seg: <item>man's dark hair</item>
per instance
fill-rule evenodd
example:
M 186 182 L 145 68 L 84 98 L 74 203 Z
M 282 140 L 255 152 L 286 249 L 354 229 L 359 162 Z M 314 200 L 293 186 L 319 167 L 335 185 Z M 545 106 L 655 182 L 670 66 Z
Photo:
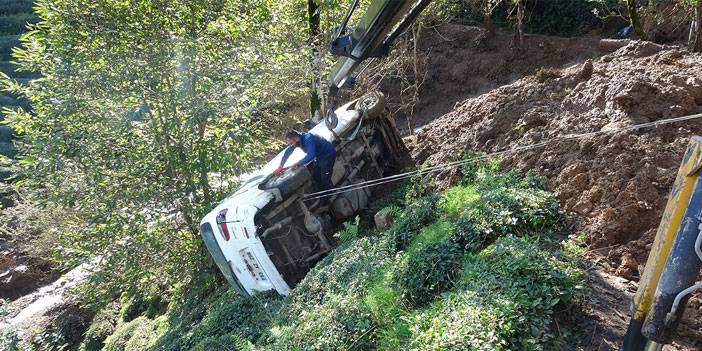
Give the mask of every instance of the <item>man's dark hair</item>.
M 299 137 L 300 135 L 300 133 L 298 131 L 294 130 L 287 130 L 284 135 L 286 139 L 291 139 L 294 137 Z

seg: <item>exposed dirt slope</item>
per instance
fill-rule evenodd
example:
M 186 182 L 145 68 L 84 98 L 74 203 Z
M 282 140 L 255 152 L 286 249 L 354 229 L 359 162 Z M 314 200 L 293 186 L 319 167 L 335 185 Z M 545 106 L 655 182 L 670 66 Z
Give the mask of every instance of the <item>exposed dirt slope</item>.
M 417 160 L 437 164 L 455 159 L 456 152 L 471 150 L 494 152 L 520 145 L 527 145 L 570 134 L 603 130 L 702 112 L 702 56 L 647 43 L 634 42 L 614 53 L 552 73 L 561 77 L 546 77 L 542 83 L 533 77 L 528 77 L 475 98 L 466 100 L 451 112 L 436 120 L 418 133 L 413 155 Z M 531 171 L 548 176 L 551 188 L 557 191 L 566 211 L 575 214 L 590 243 L 598 247 L 624 244 L 643 249 L 649 243 L 647 232 L 655 229 L 689 137 L 702 133 L 702 122 L 691 121 L 647 130 L 595 136 L 579 141 L 559 141 L 540 149 L 508 156 L 504 161 L 506 166 Z
M 494 152 L 570 134 L 603 130 L 702 112 L 702 54 L 692 54 L 678 48 L 661 46 L 645 42 L 633 42 L 616 52 L 559 70 L 545 71 L 456 104 L 452 110 L 426 126 L 418 134 L 412 153 L 417 161 L 438 164 L 457 159 L 466 150 Z M 595 260 L 599 260 L 604 272 L 637 281 L 641 267 L 645 261 L 682 156 L 691 135 L 702 135 L 702 122 L 697 120 L 645 130 L 595 136 L 578 141 L 559 141 L 542 148 L 507 156 L 502 160 L 505 167 L 531 171 L 548 177 L 550 188 L 556 191 L 564 209 L 573 217 L 574 229 L 585 232 Z M 438 176 L 441 185 L 446 186 L 455 178 L 455 173 L 449 172 Z M 693 320 L 689 330 L 699 340 L 701 335 L 699 321 Z M 441 91 L 434 91 L 435 100 L 442 100 Z
M 436 27 L 425 28 L 419 37 L 419 53 L 427 60 L 420 68 L 420 76 L 426 74 L 415 110 L 415 125 L 419 127 L 451 111 L 456 103 L 479 95 L 532 74 L 544 67 L 561 67 L 569 63 L 582 62 L 589 58 L 593 58 L 603 55 L 596 46 L 600 37 L 592 36 L 573 38 L 563 38 L 538 35 L 525 35 L 524 52 L 511 51 L 513 36 L 509 33 L 501 34 L 486 40 L 484 31 L 480 28 L 453 24 L 444 24 Z M 382 86 L 383 90 L 390 93 L 390 103 L 397 102 L 392 98 L 398 94 L 399 85 L 396 81 L 388 80 Z M 399 113 L 398 126 L 402 131 L 406 131 L 405 113 Z

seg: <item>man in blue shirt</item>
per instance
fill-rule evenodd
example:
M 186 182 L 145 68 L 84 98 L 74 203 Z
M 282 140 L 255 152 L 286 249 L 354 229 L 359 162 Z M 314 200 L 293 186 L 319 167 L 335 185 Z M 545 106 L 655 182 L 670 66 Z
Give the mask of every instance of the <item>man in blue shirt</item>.
M 303 159 L 291 166 L 292 169 L 303 166 L 314 159 L 315 163 L 313 173 L 313 177 L 320 191 L 332 188 L 331 177 L 335 161 L 335 150 L 333 144 L 320 136 L 313 134 L 291 130 L 285 133 L 285 140 L 288 146 L 285 150 L 279 166 L 275 171 L 275 175 L 280 175 L 288 158 L 293 151 L 295 147 L 300 147 L 306 155 Z

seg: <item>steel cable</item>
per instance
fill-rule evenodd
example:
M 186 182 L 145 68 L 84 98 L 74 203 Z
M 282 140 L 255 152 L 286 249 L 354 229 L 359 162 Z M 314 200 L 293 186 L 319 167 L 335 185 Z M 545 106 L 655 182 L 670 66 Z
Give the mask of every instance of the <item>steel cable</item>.
M 636 130 L 645 128 L 654 127 L 685 121 L 702 118 L 702 113 L 679 117 L 666 119 L 629 126 L 617 128 L 577 134 L 571 134 L 555 137 L 539 143 L 528 145 L 518 146 L 513 148 L 482 155 L 476 157 L 447 163 L 406 172 L 395 175 L 348 185 L 307 194 L 304 197 L 304 201 L 317 199 L 342 193 L 380 185 L 405 179 L 418 175 L 422 175 L 446 170 L 489 158 L 508 154 L 521 152 L 543 147 L 553 142 L 579 139 L 602 134 L 611 134 L 619 132 Z

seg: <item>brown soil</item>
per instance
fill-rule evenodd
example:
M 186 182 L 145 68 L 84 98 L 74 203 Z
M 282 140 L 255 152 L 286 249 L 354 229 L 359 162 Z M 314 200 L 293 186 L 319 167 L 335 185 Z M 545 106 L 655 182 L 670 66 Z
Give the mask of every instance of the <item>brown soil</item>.
M 524 45 L 528 50 L 521 52 L 511 50 L 513 38 L 511 34 L 499 34 L 495 37 L 487 39 L 483 30 L 477 27 L 448 24 L 425 29 L 420 36 L 419 50 L 426 63 L 420 66 L 426 70 L 426 77 L 420 91 L 419 99 L 414 112 L 415 125 L 419 127 L 453 110 L 456 103 L 480 95 L 534 73 L 543 68 L 561 67 L 565 64 L 579 62 L 602 55 L 597 49 L 598 37 L 562 38 L 537 35 L 525 35 Z M 390 104 L 396 103 L 397 91 L 398 83 L 389 79 L 380 89 L 390 92 Z M 401 111 L 398 115 L 398 127 L 403 133 L 407 132 L 406 116 L 409 111 Z
M 421 129 L 411 147 L 413 157 L 418 161 L 439 164 L 455 160 L 465 151 L 474 150 L 489 153 L 545 141 L 561 136 L 616 128 L 702 112 L 702 54 L 693 54 L 673 46 L 662 46 L 647 42 L 633 42 L 613 53 L 558 69 L 534 70 L 539 67 L 557 67 L 559 62 L 580 61 L 598 55 L 596 42 L 593 38 L 575 39 L 528 37 L 525 50 L 516 53 L 506 45 L 512 38 L 501 35 L 486 42 L 489 48 L 473 47 L 475 29 L 448 26 L 437 29 L 449 40 L 429 55 L 438 65 L 425 83 L 417 119 L 431 120 L 438 114 L 445 113 Z M 573 230 L 586 233 L 591 260 L 599 263 L 589 272 L 593 283 L 592 300 L 586 304 L 586 335 L 578 349 L 618 349 L 628 321 L 628 305 L 649 250 L 672 184 L 689 137 L 702 134 L 702 121 L 694 120 L 650 129 L 599 135 L 577 140 L 553 142 L 544 147 L 503 157 L 502 162 L 505 168 L 529 171 L 548 177 L 548 185 L 557 195 L 573 223 Z M 681 328 L 680 344 L 672 349 L 702 349 L 699 300 L 693 299 L 688 310 L 690 316 Z M 455 170 L 437 176 L 438 187 L 445 188 L 458 178 Z M 537 73 L 513 82 L 515 76 Z M 588 345 L 587 336 L 594 341 Z

